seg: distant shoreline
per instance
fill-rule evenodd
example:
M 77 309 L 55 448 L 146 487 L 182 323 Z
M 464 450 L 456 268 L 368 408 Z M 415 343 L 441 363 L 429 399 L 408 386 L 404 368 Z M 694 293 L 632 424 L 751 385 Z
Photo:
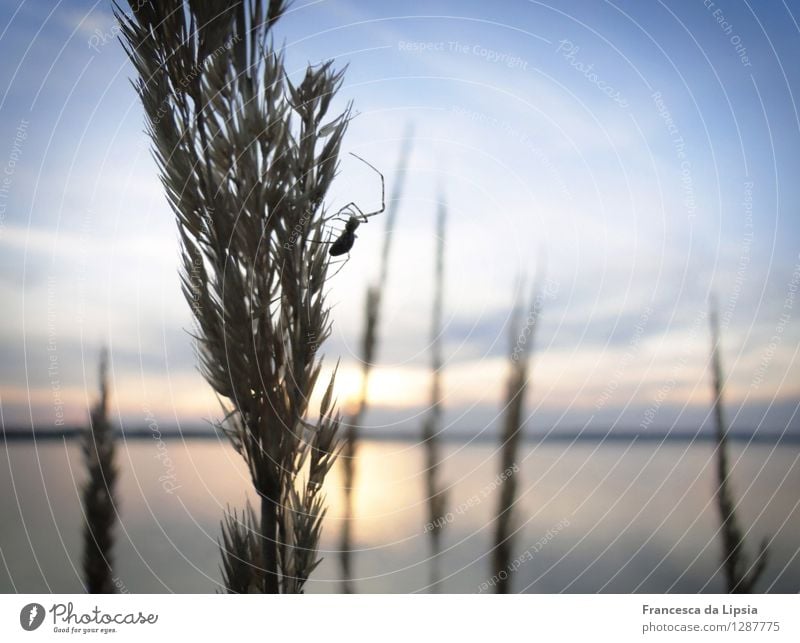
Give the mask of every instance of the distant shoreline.
M 577 431 L 564 429 L 543 434 L 539 431 L 528 431 L 523 433 L 522 438 L 526 443 L 565 442 L 609 442 L 618 443 L 645 442 L 664 442 L 679 443 L 696 442 L 705 443 L 714 442 L 714 434 L 708 431 L 640 431 L 617 429 L 609 431 Z M 157 436 L 148 428 L 125 429 L 117 435 L 121 438 L 134 441 L 158 439 L 167 440 L 216 440 L 227 441 L 226 436 L 207 428 L 164 429 Z M 67 427 L 60 429 L 41 429 L 35 430 L 19 428 L 4 429 L 1 436 L 5 442 L 45 442 L 77 439 L 84 429 L 80 427 Z M 754 444 L 769 444 L 800 445 L 800 433 L 786 431 L 782 436 L 780 432 L 766 432 L 752 433 L 738 431 L 728 433 L 728 439 L 733 442 L 750 442 Z M 495 433 L 487 430 L 480 433 L 442 432 L 439 437 L 443 442 L 460 443 L 474 442 L 479 444 L 494 443 L 499 439 Z M 361 437 L 366 441 L 380 441 L 421 442 L 421 437 L 417 431 L 398 431 L 393 433 L 364 431 Z

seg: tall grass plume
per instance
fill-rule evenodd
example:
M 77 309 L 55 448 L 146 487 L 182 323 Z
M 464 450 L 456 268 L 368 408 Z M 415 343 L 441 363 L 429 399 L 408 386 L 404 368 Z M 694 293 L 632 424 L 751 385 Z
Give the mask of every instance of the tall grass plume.
M 329 118 L 328 112 L 343 77 L 329 62 L 307 68 L 300 82 L 291 82 L 282 55 L 272 44 L 273 27 L 285 11 L 284 1 L 170 0 L 151 1 L 129 0 L 131 15 L 117 11 L 126 50 L 139 75 L 134 84 L 144 107 L 153 151 L 170 206 L 176 216 L 181 248 L 183 293 L 192 311 L 201 372 L 222 402 L 225 416 L 220 426 L 247 464 L 257 497 L 256 507 L 224 516 L 221 544 L 225 587 L 228 592 L 300 593 L 319 560 L 317 553 L 324 514 L 323 482 L 334 460 L 339 419 L 332 410 L 332 377 L 315 422 L 308 420 L 310 400 L 322 367 L 317 352 L 330 333 L 329 308 L 324 295 L 329 263 L 325 234 L 324 201 L 337 169 L 340 148 L 349 118 L 349 110 Z
M 441 195 L 437 212 L 436 231 L 436 247 L 434 269 L 434 290 L 432 314 L 430 347 L 431 355 L 431 380 L 430 403 L 427 417 L 423 423 L 422 436 L 425 447 L 425 486 L 428 518 L 427 529 L 431 544 L 431 570 L 430 587 L 432 592 L 438 591 L 441 576 L 440 571 L 440 562 L 442 531 L 445 525 L 446 505 L 446 492 L 441 481 L 439 433 L 441 429 L 443 410 L 442 377 L 444 367 L 442 353 L 443 316 L 444 296 L 444 257 L 447 211 L 445 199 Z
M 107 351 L 103 351 L 100 358 L 99 371 L 99 398 L 91 410 L 89 425 L 82 435 L 82 448 L 88 476 L 82 491 L 82 504 L 84 517 L 82 562 L 84 583 L 87 591 L 93 594 L 114 593 L 112 548 L 114 544 L 113 530 L 117 517 L 115 490 L 118 472 L 115 462 L 115 439 L 108 415 L 109 396 Z
M 720 346 L 719 326 L 716 307 L 712 301 L 709 315 L 711 331 L 711 359 L 713 406 L 715 425 L 716 459 L 717 465 L 717 486 L 715 494 L 721 522 L 722 560 L 728 593 L 752 593 L 767 564 L 768 556 L 767 539 L 763 540 L 753 561 L 750 561 L 745 549 L 745 537 L 740 526 L 736 512 L 737 505 L 731 488 L 730 469 L 728 461 L 728 428 L 725 422 L 723 404 L 723 375 L 720 356 Z
M 342 589 L 344 593 L 352 593 L 352 534 L 354 525 L 353 492 L 355 487 L 358 447 L 360 431 L 368 406 L 368 387 L 370 374 L 376 357 L 378 342 L 378 333 L 381 305 L 388 278 L 388 269 L 397 213 L 402 197 L 413 138 L 413 127 L 407 126 L 394 176 L 393 189 L 386 210 L 384 235 L 380 258 L 379 275 L 377 281 L 369 285 L 366 292 L 364 329 L 361 344 L 361 372 L 360 389 L 355 409 L 348 421 L 343 442 L 341 462 L 343 479 L 344 511 L 340 540 L 340 561 L 342 576 Z
M 499 494 L 494 536 L 494 547 L 492 551 L 492 572 L 497 580 L 495 587 L 497 593 L 509 593 L 511 589 L 511 566 L 515 525 L 515 514 L 514 507 L 517 495 L 518 449 L 524 425 L 524 402 L 529 386 L 530 363 L 541 312 L 542 296 L 537 278 L 534 282 L 527 317 L 523 320 L 522 303 L 519 299 L 515 302 L 509 326 L 510 334 L 509 372 L 506 387 L 504 423 L 501 432 L 501 460 L 499 477 Z

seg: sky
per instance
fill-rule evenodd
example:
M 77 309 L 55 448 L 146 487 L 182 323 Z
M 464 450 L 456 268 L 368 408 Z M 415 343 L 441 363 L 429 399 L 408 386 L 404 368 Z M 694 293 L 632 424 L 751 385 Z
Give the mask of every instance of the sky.
M 771 432 L 800 431 L 799 325 L 800 243 L 800 119 L 795 93 L 800 84 L 800 3 L 729 1 L 404 2 L 296 1 L 275 29 L 293 78 L 309 64 L 331 59 L 347 72 L 335 106 L 340 111 L 351 100 L 357 113 L 343 145 L 381 169 L 391 194 L 403 139 L 414 140 L 398 216 L 366 429 L 388 433 L 418 429 L 427 409 L 436 209 L 442 198 L 447 204 L 444 323 L 446 432 L 492 431 L 502 413 L 510 343 L 509 317 L 516 293 L 544 269 L 547 288 L 536 338 L 526 412 L 529 433 L 568 430 L 694 430 L 710 423 L 708 300 L 716 299 L 720 312 L 727 415 L 734 428 Z M 143 112 L 129 81 L 134 73 L 116 37 L 118 30 L 108 1 L 13 1 L 0 11 L 0 289 L 0 409 L 4 427 L 82 425 L 96 393 L 96 367 L 101 347 L 110 347 L 114 413 L 123 427 L 141 427 L 154 416 L 162 426 L 196 426 L 220 417 L 220 406 L 198 372 L 190 336 L 191 316 L 179 288 L 176 228 L 148 148 Z M 328 367 L 342 358 L 336 393 L 346 409 L 359 387 L 358 349 L 366 285 L 376 277 L 384 228 L 380 216 L 361 228 L 351 259 L 331 283 L 333 334 L 322 348 Z M 381 201 L 377 177 L 347 155 L 326 206 L 335 210 L 351 200 L 373 210 Z

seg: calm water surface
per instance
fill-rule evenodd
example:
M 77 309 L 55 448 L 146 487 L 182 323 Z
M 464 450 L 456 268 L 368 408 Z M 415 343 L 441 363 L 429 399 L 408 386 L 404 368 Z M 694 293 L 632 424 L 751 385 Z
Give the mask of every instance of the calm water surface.
M 713 445 L 681 443 L 555 443 L 523 445 L 515 549 L 521 565 L 512 580 L 515 592 L 713 592 L 723 591 L 716 508 L 712 501 L 714 470 Z M 124 592 L 212 592 L 220 589 L 219 522 L 226 505 L 242 507 L 251 487 L 241 459 L 224 441 L 171 439 L 164 450 L 146 439 L 120 444 L 119 502 L 121 517 L 115 551 L 117 583 Z M 9 443 L 0 466 L 0 590 L 4 592 L 80 592 L 80 543 L 82 518 L 78 490 L 84 474 L 78 444 L 70 442 Z M 362 592 L 428 592 L 431 564 L 426 525 L 422 447 L 406 442 L 366 442 L 361 449 L 356 506 L 356 588 Z M 733 482 L 751 550 L 764 537 L 771 538 L 771 558 L 760 590 L 791 593 L 800 590 L 800 470 L 798 446 L 732 445 Z M 489 550 L 492 536 L 498 457 L 492 444 L 445 444 L 444 478 L 449 485 L 449 515 L 443 538 L 444 550 L 437 560 L 446 592 L 477 592 L 491 576 Z M 310 592 L 337 592 L 340 588 L 337 548 L 342 517 L 340 479 L 337 471 L 327 488 L 330 508 L 322 544 L 324 560 L 307 587 Z

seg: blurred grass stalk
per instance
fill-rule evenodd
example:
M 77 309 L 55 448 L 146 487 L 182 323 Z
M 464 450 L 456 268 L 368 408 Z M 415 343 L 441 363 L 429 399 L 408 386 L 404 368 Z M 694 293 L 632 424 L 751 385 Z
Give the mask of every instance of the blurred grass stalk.
M 441 577 L 440 570 L 441 536 L 445 522 L 446 492 L 440 481 L 440 452 L 438 435 L 441 429 L 443 411 L 442 388 L 442 376 L 443 366 L 442 349 L 444 282 L 444 253 L 446 229 L 447 207 L 443 194 L 439 200 L 436 235 L 436 250 L 434 272 L 434 294 L 432 312 L 431 339 L 431 395 L 428 415 L 423 424 L 423 439 L 426 455 L 426 493 L 428 512 L 428 529 L 431 545 L 431 573 L 430 586 L 431 592 L 438 592 Z
M 499 477 L 499 498 L 492 555 L 493 577 L 497 579 L 495 587 L 497 593 L 505 594 L 511 591 L 511 566 L 515 520 L 514 506 L 517 494 L 518 446 L 524 425 L 523 414 L 525 397 L 528 389 L 530 365 L 543 300 L 539 280 L 541 270 L 537 270 L 537 277 L 534 281 L 527 317 L 522 321 L 522 307 L 517 294 L 510 325 L 509 375 L 507 381 L 504 424 L 501 437 L 501 463 Z
M 324 513 L 323 482 L 333 462 L 339 418 L 331 412 L 333 376 L 324 396 L 317 422 L 307 421 L 308 405 L 322 366 L 316 353 L 331 331 L 324 291 L 330 257 L 324 234 L 324 199 L 336 172 L 341 144 L 350 110 L 323 122 L 343 76 L 329 62 L 307 69 L 300 84 L 290 82 L 283 57 L 273 46 L 272 27 L 286 9 L 283 1 L 244 0 L 234 3 L 223 0 L 128 0 L 133 13 L 125 15 L 117 8 L 124 46 L 139 75 L 134 84 L 144 106 L 154 155 L 180 234 L 183 293 L 192 310 L 201 371 L 221 401 L 226 415 L 220 426 L 247 463 L 259 503 L 256 511 L 248 505 L 242 514 L 227 512 L 222 522 L 222 573 L 227 592 L 300 593 L 319 560 L 317 554 Z
M 397 211 L 401 202 L 413 139 L 413 126 L 407 125 L 394 176 L 394 185 L 385 216 L 385 228 L 380 260 L 379 276 L 377 282 L 369 285 L 366 292 L 364 332 L 361 345 L 361 385 L 356 410 L 350 417 L 347 426 L 340 460 L 343 478 L 344 510 L 340 542 L 340 561 L 342 577 L 342 589 L 344 593 L 353 593 L 352 572 L 352 535 L 354 519 L 353 502 L 353 493 L 355 486 L 357 457 L 359 434 L 368 405 L 368 390 L 369 378 L 377 350 L 377 337 L 381 303 L 388 277 L 388 267 Z
M 717 463 L 717 478 L 716 499 L 720 514 L 722 543 L 723 547 L 722 558 L 728 593 L 752 593 L 757 582 L 765 569 L 768 557 L 767 539 L 762 541 L 756 558 L 750 564 L 745 549 L 745 537 L 741 530 L 736 513 L 736 504 L 731 487 L 728 459 L 727 428 L 724 418 L 723 407 L 723 376 L 719 351 L 720 342 L 718 316 L 715 304 L 712 300 L 709 315 L 712 341 L 711 348 L 712 381 L 713 391 L 713 408 L 715 420 L 715 432 Z
M 101 354 L 99 366 L 99 398 L 90 413 L 90 423 L 82 438 L 82 446 L 88 477 L 83 487 L 82 498 L 84 517 L 83 544 L 83 569 L 84 581 L 87 592 L 95 594 L 116 592 L 112 576 L 112 550 L 114 542 L 113 528 L 117 518 L 114 493 L 118 473 L 115 463 L 115 439 L 108 416 L 108 358 L 105 349 Z

